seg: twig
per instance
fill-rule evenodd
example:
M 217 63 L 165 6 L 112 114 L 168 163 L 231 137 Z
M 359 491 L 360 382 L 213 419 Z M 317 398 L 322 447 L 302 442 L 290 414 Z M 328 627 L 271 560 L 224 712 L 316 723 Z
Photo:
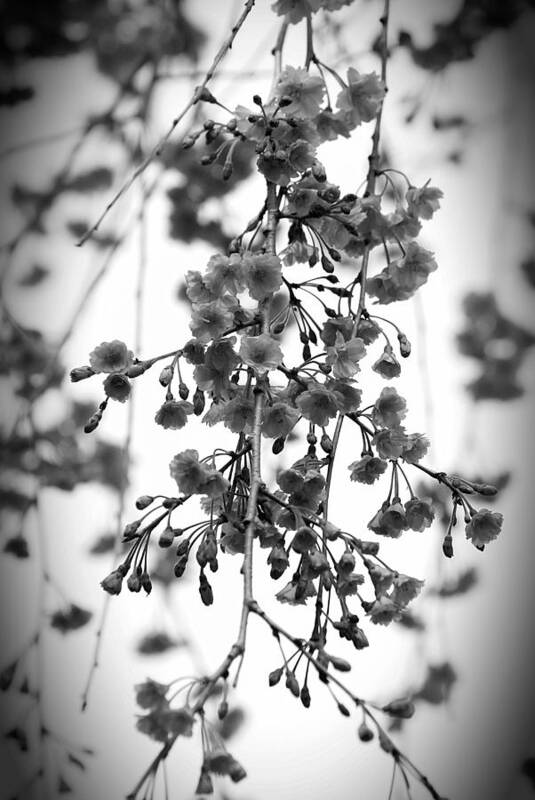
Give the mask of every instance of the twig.
M 255 0 L 247 0 L 244 10 L 232 28 L 230 34 L 216 54 L 202 82 L 196 89 L 180 113 L 173 119 L 170 127 L 167 132 L 152 149 L 147 156 L 133 172 L 129 179 L 125 182 L 105 208 L 95 223 L 82 237 L 76 245 L 81 247 L 99 228 L 102 222 L 122 197 L 130 188 L 140 175 L 142 175 L 150 164 L 161 155 L 164 146 L 170 138 L 179 124 L 191 109 L 202 99 L 203 93 L 214 76 L 218 66 L 231 48 L 238 33 L 255 4 Z
M 142 346 L 144 289 L 148 258 L 146 223 L 146 203 L 150 193 L 142 185 L 142 194 L 140 207 L 138 215 L 140 227 L 139 232 L 139 257 L 136 284 L 134 312 L 135 326 L 134 345 L 136 353 L 140 351 Z M 116 521 L 117 526 L 112 558 L 114 564 L 120 551 L 123 521 L 125 509 L 126 493 L 129 482 L 130 457 L 132 446 L 135 412 L 135 393 L 133 393 L 129 404 L 127 420 L 127 430 L 123 449 L 124 459 Z M 87 708 L 90 692 L 95 674 L 98 667 L 103 638 L 110 607 L 111 595 L 106 594 L 104 599 L 98 627 L 96 634 L 92 659 L 82 697 L 81 708 L 82 712 Z

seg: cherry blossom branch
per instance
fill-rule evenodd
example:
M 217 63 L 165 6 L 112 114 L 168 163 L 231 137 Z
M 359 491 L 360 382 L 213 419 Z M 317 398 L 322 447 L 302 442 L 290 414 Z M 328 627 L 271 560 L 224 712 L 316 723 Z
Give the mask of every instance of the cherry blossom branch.
M 381 102 L 376 119 L 372 140 L 372 148 L 369 158 L 369 164 L 367 176 L 365 196 L 373 195 L 375 189 L 376 175 L 376 170 L 379 158 L 379 148 L 383 106 Z M 362 257 L 361 270 L 357 278 L 360 285 L 358 306 L 354 318 L 352 335 L 355 336 L 365 306 L 367 273 L 371 248 L 371 243 L 366 243 Z M 382 27 L 381 68 L 381 78 L 386 93 L 387 66 L 388 56 L 388 27 L 390 7 L 390 0 L 384 0 L 383 12 L 380 21 Z M 329 496 L 334 462 L 339 442 L 344 416 L 343 414 L 339 414 L 333 436 L 333 445 L 330 457 L 326 487 L 326 504 Z
M 256 602 L 251 602 L 250 607 L 250 612 L 261 618 L 269 627 L 273 634 L 282 636 L 294 645 L 308 662 L 316 669 L 317 673 L 321 676 L 324 683 L 332 683 L 351 699 L 356 706 L 362 709 L 366 716 L 372 720 L 377 729 L 389 741 L 392 746 L 391 754 L 395 762 L 402 761 L 410 768 L 434 800 L 443 800 L 442 797 L 429 780 L 414 764 L 410 759 L 391 742 L 384 729 L 377 719 L 371 708 L 379 711 L 383 710 L 381 706 L 357 696 L 348 686 L 322 664 L 318 660 L 311 652 L 312 648 L 307 648 L 306 642 L 290 633 L 264 611 Z

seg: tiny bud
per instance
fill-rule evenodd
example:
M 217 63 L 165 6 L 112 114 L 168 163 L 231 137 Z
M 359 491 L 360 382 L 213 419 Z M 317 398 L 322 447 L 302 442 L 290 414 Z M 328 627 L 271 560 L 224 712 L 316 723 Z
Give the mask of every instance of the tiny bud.
M 317 438 L 314 433 L 310 432 L 309 432 L 306 437 L 307 443 L 311 445 L 315 445 L 317 442 Z
M 272 328 L 272 332 L 274 335 L 278 335 L 282 333 L 284 331 L 285 327 L 285 323 L 280 322 Z
M 201 91 L 197 93 L 196 98 L 197 101 L 201 101 L 211 103 L 217 103 L 217 100 L 207 87 L 203 87 Z
M 148 596 L 152 590 L 152 582 L 147 572 L 143 572 L 140 577 L 141 586 Z
M 159 546 L 163 548 L 168 548 L 173 544 L 175 533 L 174 529 L 169 525 L 160 533 L 158 542 Z
M 189 395 L 189 389 L 187 385 L 185 383 L 181 382 L 179 385 L 179 395 L 182 400 L 187 400 L 187 399 Z
M 333 667 L 337 670 L 343 672 L 347 672 L 351 670 L 351 664 L 346 660 L 333 655 L 329 655 L 329 660 Z
M 300 694 L 300 698 L 302 703 L 305 708 L 309 708 L 311 703 L 311 699 L 310 692 L 307 685 L 304 685 L 301 690 Z
M 154 497 L 147 495 L 143 495 L 138 497 L 135 503 L 137 510 L 143 510 L 149 506 L 154 502 Z
M 237 127 L 237 121 L 235 118 L 231 118 L 227 123 L 226 126 L 228 131 L 233 132 Z
M 333 248 L 329 248 L 328 251 L 331 257 L 334 261 L 339 262 L 341 261 L 341 255 L 338 250 L 337 250 Z
M 201 389 L 197 388 L 193 396 L 193 402 L 194 414 L 199 417 L 203 412 L 205 407 L 205 399 L 203 391 Z
M 174 371 L 172 365 L 168 365 L 163 368 L 160 374 L 159 378 L 159 382 L 162 386 L 167 387 L 171 382 L 173 377 Z
M 292 104 L 293 101 L 291 97 L 285 96 L 284 96 L 279 99 L 279 107 L 283 108 L 288 106 Z
M 128 541 L 133 538 L 135 538 L 135 534 L 136 534 L 141 524 L 141 520 L 136 520 L 124 526 L 123 533 L 123 540 Z
M 285 437 L 281 436 L 274 440 L 272 447 L 272 450 L 273 454 L 277 455 L 283 451 L 285 444 Z
M 442 544 L 442 548 L 444 556 L 448 558 L 452 558 L 454 554 L 453 545 L 453 541 L 452 536 L 448 534 L 445 537 Z
M 334 265 L 324 256 L 322 256 L 321 260 L 321 264 L 324 271 L 328 273 L 333 273 L 334 271 Z
M 177 547 L 176 552 L 176 556 L 182 556 L 187 554 L 189 550 L 189 539 L 185 539 L 180 542 Z M 176 536 L 180 536 L 184 532 L 180 529 L 176 529 L 175 532 Z
M 224 164 L 222 171 L 222 177 L 224 181 L 229 180 L 232 175 L 233 171 L 233 165 L 231 160 L 227 160 Z
M 294 674 L 291 670 L 287 670 L 286 675 L 286 680 L 285 685 L 295 697 L 300 698 L 300 691 L 299 684 Z
M 359 739 L 363 742 L 368 742 L 374 739 L 374 734 L 372 730 L 364 720 L 359 727 L 357 731 Z
M 257 94 L 255 94 L 252 99 L 253 99 L 253 103 L 261 107 L 262 105 L 262 101 L 261 97 Z
M 134 378 L 138 377 L 144 373 L 148 369 L 147 362 L 140 362 L 135 364 L 134 364 L 126 370 L 126 375 L 130 378 Z
M 218 717 L 221 721 L 222 720 L 227 716 L 229 706 L 227 701 L 223 700 L 219 705 L 217 711 Z
M 84 366 L 75 368 L 70 371 L 70 380 L 74 383 L 83 380 L 92 376 L 96 373 L 93 370 L 90 366 Z
M 84 432 L 87 434 L 92 433 L 98 426 L 102 418 L 102 412 L 97 410 L 90 418 L 84 426 Z
M 138 593 L 141 589 L 141 583 L 140 576 L 134 572 L 129 577 L 127 581 L 127 588 L 132 592 Z
M 343 703 L 339 702 L 337 705 L 338 709 L 343 716 L 348 717 L 350 716 L 350 712 L 349 710 Z
M 411 353 L 411 344 L 406 335 L 399 331 L 397 339 L 398 338 L 400 353 L 402 357 L 407 358 Z
M 185 149 L 189 149 L 195 145 L 196 141 L 196 137 L 190 135 L 185 138 L 182 143 L 182 148 Z
M 279 683 L 283 673 L 283 667 L 276 669 L 269 673 L 268 681 L 270 687 L 274 686 Z
M 208 119 L 203 122 L 203 129 L 206 131 L 211 131 L 214 127 L 215 123 L 212 119 Z
M 331 453 L 333 448 L 333 443 L 331 439 L 326 432 L 321 436 L 320 444 L 321 448 L 327 453 Z
M 174 566 L 174 571 L 175 577 L 180 578 L 184 573 L 187 566 L 188 559 L 187 555 L 182 555 L 177 561 Z
M 213 593 L 211 585 L 206 577 L 202 571 L 199 577 L 199 593 L 202 601 L 205 606 L 210 606 L 213 602 Z
M 498 488 L 490 484 L 474 484 L 474 490 L 478 493 L 485 496 L 495 496 L 498 492 Z
M 124 577 L 123 571 L 120 569 L 116 569 L 103 579 L 100 584 L 102 588 L 109 594 L 113 595 L 117 595 L 121 592 L 122 584 Z

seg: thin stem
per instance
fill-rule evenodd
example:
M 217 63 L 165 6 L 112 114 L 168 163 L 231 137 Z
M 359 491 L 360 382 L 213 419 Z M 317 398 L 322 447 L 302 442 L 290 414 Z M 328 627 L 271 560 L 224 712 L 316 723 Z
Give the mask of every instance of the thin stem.
M 197 87 L 184 107 L 173 120 L 168 130 L 139 165 L 106 206 L 98 219 L 81 238 L 77 244 L 81 246 L 93 236 L 109 213 L 154 160 L 160 156 L 164 147 L 180 123 L 194 106 L 202 99 L 203 93 L 214 76 L 218 66 L 230 50 L 238 33 L 255 5 L 255 0 L 247 0 L 244 10 L 232 28 L 230 34 L 217 52 L 201 84 Z

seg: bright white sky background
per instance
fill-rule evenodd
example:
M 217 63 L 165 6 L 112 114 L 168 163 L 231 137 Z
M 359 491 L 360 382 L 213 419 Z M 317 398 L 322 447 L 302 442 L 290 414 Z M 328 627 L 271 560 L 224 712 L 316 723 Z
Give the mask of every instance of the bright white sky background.
M 435 608 L 431 596 L 421 599 L 433 627 L 421 651 L 413 634 L 368 626 L 371 648 L 350 654 L 338 641 L 332 650 L 353 660 L 349 682 L 361 696 L 386 702 L 420 680 L 425 661 L 451 660 L 460 680 L 445 711 L 420 706 L 400 744 L 446 796 L 456 800 L 529 800 L 522 781 L 511 778 L 532 745 L 527 734 L 532 678 L 533 529 L 530 505 L 534 462 L 529 447 L 531 396 L 505 404 L 486 403 L 474 410 L 462 388 L 471 375 L 471 364 L 456 354 L 453 338 L 461 323 L 459 301 L 468 289 L 496 288 L 503 310 L 525 325 L 530 323 L 532 299 L 517 269 L 529 246 L 528 229 L 521 218 L 531 199 L 529 121 L 534 110 L 527 73 L 533 71 L 532 24 L 515 28 L 513 48 L 507 49 L 500 35 L 489 37 L 478 51 L 478 61 L 451 67 L 445 76 L 433 79 L 413 67 L 404 53 L 393 58 L 383 128 L 393 165 L 405 171 L 417 186 L 429 179 L 445 192 L 441 211 L 424 227 L 421 242 L 435 252 L 439 268 L 421 292 L 425 340 L 412 301 L 386 310 L 413 340 L 413 351 L 396 386 L 410 400 L 409 428 L 431 432 L 433 447 L 426 461 L 435 468 L 494 473 L 508 466 L 514 470 L 514 485 L 498 503 L 506 518 L 502 536 L 481 555 L 459 537 L 455 559 L 440 566 L 444 578 L 473 563 L 482 577 L 476 591 Z M 149 599 L 124 592 L 113 602 L 89 709 L 82 717 L 78 705 L 92 650 L 95 624 L 103 597 L 97 583 L 110 570 L 109 558 L 86 555 L 93 538 L 114 524 L 113 495 L 89 485 L 70 495 L 49 491 L 43 507 L 52 568 L 71 599 L 96 612 L 92 626 L 63 638 L 53 630 L 47 638 L 45 709 L 66 737 L 97 749 L 91 769 L 77 779 L 76 800 L 115 800 L 125 795 L 156 751 L 156 744 L 134 731 L 134 685 L 149 675 L 165 682 L 181 674 L 212 669 L 227 651 L 237 627 L 241 589 L 238 558 L 225 557 L 214 580 L 215 604 L 206 610 L 200 603 L 195 582 L 181 584 L 166 607 L 157 588 Z M 267 673 L 279 664 L 274 642 L 260 621 L 251 619 L 249 646 L 235 701 L 247 700 L 248 722 L 228 746 L 250 773 L 230 794 L 244 800 L 386 800 L 392 762 L 374 745 L 362 746 L 355 737 L 356 719 L 343 719 L 322 687 L 314 685 L 311 710 L 305 711 L 283 687 L 267 690 Z M 148 208 L 148 271 L 143 322 L 143 357 L 170 350 L 188 337 L 187 314 L 175 301 L 175 287 L 186 269 L 203 269 L 211 250 L 199 242 L 187 247 L 167 238 L 167 200 L 158 196 Z M 58 233 L 37 253 L 24 252 L 19 268 L 36 259 L 54 268 L 42 289 L 16 298 L 22 321 L 58 336 L 84 286 L 101 263 L 90 247 L 77 249 L 59 233 L 72 210 L 63 201 L 50 219 Z M 44 87 L 33 108 L 18 110 L 4 143 L 71 127 L 88 111 L 105 106 L 111 87 L 82 59 L 43 64 L 38 78 Z M 174 453 L 191 446 L 207 453 L 217 432 L 196 422 L 176 434 L 156 427 L 152 419 L 163 398 L 155 373 L 136 380 L 135 462 L 129 508 L 139 493 L 173 492 L 167 466 Z M 105 339 L 133 340 L 133 289 L 139 249 L 135 233 L 85 312 L 64 356 L 68 367 L 86 363 L 89 350 Z M 227 105 L 250 104 L 252 94 L 269 92 L 270 50 L 278 26 L 266 0 L 261 0 L 222 69 L 266 68 L 255 81 L 221 77 L 213 90 Z M 331 509 L 337 522 L 361 535 L 378 502 L 373 490 L 350 483 L 344 466 L 359 456 L 360 443 L 347 426 L 342 441 Z M 0 603 L 14 653 L 30 629 L 32 601 L 27 563 L 0 560 Z M 440 533 L 437 528 L 384 544 L 384 552 L 399 569 L 421 578 L 436 579 Z M 355 139 L 323 148 L 329 179 L 350 192 L 362 181 L 372 126 L 363 126 Z M 409 128 L 399 124 L 407 107 L 400 98 L 424 90 L 429 111 L 465 114 L 474 124 L 460 143 L 455 134 L 432 135 L 427 114 Z M 191 797 L 198 773 L 199 742 L 183 740 L 175 748 L 168 767 L 173 800 Z M 375 26 L 380 4 L 360 1 L 348 11 L 346 37 L 361 72 L 377 67 L 374 58 L 358 56 Z M 456 2 L 393 0 L 393 29 L 418 22 L 424 42 L 431 22 L 452 15 Z M 4 177 L 43 184 L 65 150 L 58 144 L 13 158 Z M 155 626 L 196 640 L 195 666 L 187 649 L 174 651 L 167 657 L 136 657 L 132 651 L 140 635 Z M 190 2 L 193 16 L 213 34 L 203 65 L 226 32 L 235 3 Z M 191 84 L 170 80 L 160 92 L 158 123 L 146 136 L 149 145 L 186 101 Z M 253 215 L 264 188 L 259 180 L 229 200 L 227 213 L 243 224 Z M 305 617 L 303 610 L 276 606 L 268 597 L 275 584 L 258 581 L 258 596 L 297 634 Z M 125 429 L 126 407 L 111 403 L 101 427 L 103 436 L 120 441 Z M 299 66 L 303 53 L 301 28 L 290 36 L 283 62 Z M 137 185 L 111 220 L 120 228 L 139 203 Z M 65 389 L 76 398 L 99 398 L 96 381 Z M 102 198 L 83 199 L 84 216 L 96 217 L 102 208 Z M 463 164 L 454 167 L 445 156 L 459 144 L 463 147 Z M 14 231 L 19 218 L 8 210 L 5 229 Z M 534 392 L 533 361 L 522 379 Z M 27 609 L 28 628 L 14 610 L 21 601 Z M 56 398 L 45 413 L 52 419 L 62 399 Z M 425 394 L 430 389 L 433 415 L 426 413 Z M 86 164 L 95 163 L 96 149 L 87 148 Z M 256 560 L 261 572 L 267 553 L 263 551 Z M 115 156 L 100 149 L 102 162 Z M 368 389 L 371 403 L 379 380 Z

